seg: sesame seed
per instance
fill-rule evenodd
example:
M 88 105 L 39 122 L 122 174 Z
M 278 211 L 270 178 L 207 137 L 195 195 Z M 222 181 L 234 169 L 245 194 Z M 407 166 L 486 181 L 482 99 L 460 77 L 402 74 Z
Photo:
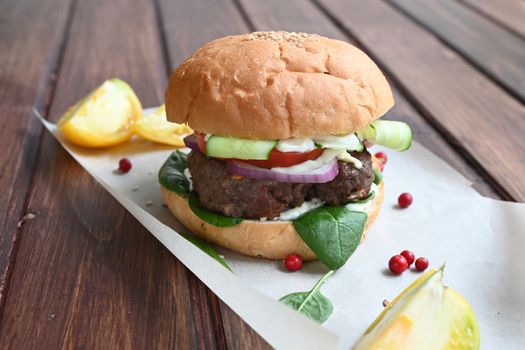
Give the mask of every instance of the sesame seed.
M 246 35 L 245 38 L 250 41 L 257 40 L 265 40 L 274 41 L 280 43 L 286 42 L 293 46 L 299 47 L 303 44 L 308 41 L 319 41 L 320 36 L 316 34 L 312 34 L 301 32 L 287 32 L 281 31 L 277 32 L 272 31 L 268 32 L 254 32 Z

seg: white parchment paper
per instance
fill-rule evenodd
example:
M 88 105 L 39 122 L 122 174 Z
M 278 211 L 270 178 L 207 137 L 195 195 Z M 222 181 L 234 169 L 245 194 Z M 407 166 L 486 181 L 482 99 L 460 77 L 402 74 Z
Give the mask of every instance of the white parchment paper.
M 173 149 L 138 140 L 106 150 L 87 150 L 70 144 L 62 138 L 54 125 L 40 118 L 42 122 L 72 156 L 167 248 L 251 326 L 273 346 L 282 349 L 321 349 L 350 348 L 380 312 L 384 299 L 391 300 L 413 280 L 420 275 L 414 271 L 395 277 L 387 273 L 388 258 L 408 248 L 418 256 L 426 256 L 435 269 L 446 261 L 445 282 L 463 295 L 474 308 L 480 325 L 482 349 L 520 349 L 525 339 L 525 273 L 521 261 L 525 248 L 525 205 L 498 201 L 482 197 L 472 188 L 470 182 L 437 157 L 415 142 L 408 152 L 398 153 L 375 146 L 374 151 L 386 151 L 389 159 L 384 171 L 385 185 L 385 201 L 380 215 L 368 236 L 345 266 L 330 278 L 321 289 L 334 304 L 334 314 L 321 326 L 275 301 L 288 293 L 309 290 L 327 270 L 318 262 L 308 263 L 300 272 L 290 273 L 283 269 L 282 263 L 244 257 L 223 249 L 219 250 L 233 270 L 232 274 L 178 234 L 187 230 L 178 223 L 164 206 L 157 179 L 158 170 Z M 404 191 L 413 194 L 414 202 L 410 208 L 404 210 L 396 208 L 397 196 Z M 122 157 L 130 158 L 134 168 L 125 176 L 113 172 Z

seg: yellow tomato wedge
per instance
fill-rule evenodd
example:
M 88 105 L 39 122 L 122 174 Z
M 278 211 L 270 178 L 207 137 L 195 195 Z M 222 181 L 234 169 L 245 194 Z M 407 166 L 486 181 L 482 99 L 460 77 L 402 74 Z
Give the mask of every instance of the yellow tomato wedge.
M 443 285 L 443 267 L 438 270 L 430 270 L 416 280 L 389 304 L 358 341 L 353 350 L 377 350 L 381 349 L 398 350 L 414 350 L 418 349 L 439 350 L 478 350 L 480 346 L 480 340 L 479 329 L 473 309 L 461 295 L 452 289 Z
M 142 116 L 142 107 L 138 98 L 130 86 L 125 82 L 119 79 L 111 79 L 106 81 L 100 86 L 67 110 L 57 123 L 58 128 L 69 141 L 75 144 L 86 147 L 109 147 L 124 142 L 129 139 L 132 133 L 132 124 Z
M 172 123 L 167 121 L 165 107 L 163 104 L 151 113 L 145 115 L 134 124 L 134 132 L 143 138 L 151 141 L 178 147 L 183 147 L 184 145 L 183 138 L 194 132 L 191 128 L 185 124 Z

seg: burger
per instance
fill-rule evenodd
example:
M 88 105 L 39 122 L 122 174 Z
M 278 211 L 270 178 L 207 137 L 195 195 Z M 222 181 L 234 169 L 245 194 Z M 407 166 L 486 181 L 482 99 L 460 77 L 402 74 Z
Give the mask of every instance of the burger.
M 342 266 L 353 253 L 378 215 L 383 198 L 384 183 L 382 179 L 380 162 L 369 153 L 366 145 L 379 144 L 400 151 L 409 148 L 412 137 L 410 127 L 402 122 L 377 120 L 395 104 L 387 80 L 373 61 L 359 49 L 345 42 L 313 34 L 289 32 L 256 32 L 249 34 L 228 36 L 207 43 L 182 62 L 170 78 L 165 97 L 168 121 L 188 124 L 195 132 L 184 140 L 191 153 L 174 152 L 159 171 L 159 179 L 165 200 L 173 215 L 196 236 L 242 254 L 270 259 L 282 259 L 293 252 L 305 260 L 318 259 L 333 270 Z

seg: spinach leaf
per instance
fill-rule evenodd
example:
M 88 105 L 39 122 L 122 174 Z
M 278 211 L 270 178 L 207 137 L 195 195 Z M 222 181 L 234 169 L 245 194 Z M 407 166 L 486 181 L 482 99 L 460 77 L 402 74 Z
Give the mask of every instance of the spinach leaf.
M 344 207 L 337 206 L 333 207 L 322 207 L 311 211 L 293 221 L 294 227 L 304 241 L 316 255 L 321 262 L 331 269 L 335 270 L 343 266 L 356 249 L 360 242 L 362 234 L 364 230 L 367 219 L 367 214 L 363 212 L 351 211 Z
M 333 312 L 333 306 L 330 300 L 320 292 L 320 288 L 327 278 L 335 272 L 331 270 L 321 278 L 313 288 L 313 289 L 307 292 L 298 292 L 289 294 L 278 300 L 295 310 L 304 314 L 308 317 L 320 323 L 325 322 Z
M 383 179 L 383 175 L 382 175 L 381 171 L 374 166 L 372 168 L 374 175 L 374 180 L 373 182 L 377 185 L 379 185 Z
M 161 168 L 158 175 L 158 179 L 161 185 L 169 190 L 179 194 L 189 194 L 189 182 L 184 174 L 184 170 L 187 166 L 187 155 L 179 151 L 176 151 L 171 154 L 165 162 Z
M 229 270 L 233 272 L 230 266 L 226 263 L 224 259 L 220 257 L 216 250 L 209 244 L 203 240 L 191 235 L 183 234 L 182 236 L 189 241 L 199 248 L 204 252 L 217 261 Z
M 227 217 L 204 208 L 202 206 L 198 198 L 194 192 L 191 192 L 189 196 L 189 205 L 194 214 L 204 221 L 214 226 L 221 227 L 227 227 L 234 226 L 238 224 L 244 220 L 241 218 L 231 217 Z

